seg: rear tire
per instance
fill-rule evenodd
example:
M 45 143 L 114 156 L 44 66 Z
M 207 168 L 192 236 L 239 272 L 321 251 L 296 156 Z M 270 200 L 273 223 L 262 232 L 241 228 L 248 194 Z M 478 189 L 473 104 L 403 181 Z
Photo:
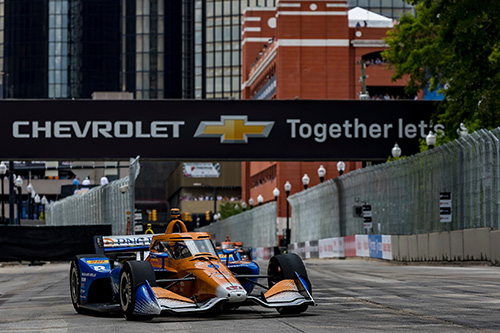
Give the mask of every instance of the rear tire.
M 147 280 L 152 287 L 157 285 L 154 271 L 150 263 L 145 261 L 125 261 L 121 270 L 119 280 L 119 291 L 120 305 L 124 316 L 127 320 L 134 321 L 144 321 L 153 319 L 155 315 L 140 315 L 134 314 L 134 310 L 135 306 L 137 287 L 142 284 Z
M 297 255 L 293 253 L 288 253 L 286 254 L 280 254 L 272 257 L 269 262 L 268 269 L 268 275 L 272 276 L 268 280 L 269 289 L 282 280 L 297 278 L 295 272 L 304 280 L 307 285 L 306 287 L 312 295 L 312 286 L 308 278 L 305 266 L 301 258 Z M 302 313 L 308 309 L 308 305 L 306 304 L 290 307 L 277 308 L 278 312 L 283 315 L 289 315 Z

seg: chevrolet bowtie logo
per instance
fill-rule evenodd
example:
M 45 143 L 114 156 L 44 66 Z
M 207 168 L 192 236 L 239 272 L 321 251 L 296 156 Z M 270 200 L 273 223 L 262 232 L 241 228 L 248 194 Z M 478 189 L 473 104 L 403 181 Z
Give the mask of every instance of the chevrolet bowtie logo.
M 248 143 L 248 137 L 268 137 L 269 134 L 274 124 L 274 121 L 248 121 L 248 116 L 221 116 L 221 121 L 202 121 L 193 137 L 202 137 L 215 138 L 220 137 L 221 143 Z

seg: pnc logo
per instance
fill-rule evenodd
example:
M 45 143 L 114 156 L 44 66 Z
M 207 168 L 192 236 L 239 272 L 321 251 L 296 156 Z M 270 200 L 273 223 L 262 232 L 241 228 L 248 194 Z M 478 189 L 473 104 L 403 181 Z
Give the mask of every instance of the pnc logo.
M 216 138 L 220 137 L 220 143 L 248 143 L 248 137 L 259 138 L 267 138 L 274 124 L 274 121 L 248 121 L 248 116 L 228 116 L 222 115 L 219 121 L 201 121 L 193 137 L 202 138 L 200 137 L 212 138 Z

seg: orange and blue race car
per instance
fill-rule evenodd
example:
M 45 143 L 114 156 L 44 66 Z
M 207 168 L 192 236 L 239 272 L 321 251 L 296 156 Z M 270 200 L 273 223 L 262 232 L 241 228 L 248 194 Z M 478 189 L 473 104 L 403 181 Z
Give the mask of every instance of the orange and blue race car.
M 280 314 L 298 314 L 307 310 L 308 306 L 316 304 L 311 295 L 312 288 L 304 265 L 300 257 L 294 254 L 280 254 L 270 258 L 267 275 L 260 275 L 260 269 L 256 261 L 242 260 L 235 248 L 223 250 L 227 258 L 221 261 L 209 234 L 205 232 L 188 232 L 182 220 L 174 220 L 169 223 L 165 234 L 147 235 L 96 237 L 96 249 L 102 254 L 78 255 L 70 264 L 70 289 L 73 306 L 78 313 L 121 311 L 127 320 L 149 320 L 164 313 L 184 314 L 206 312 L 219 313 L 224 310 L 238 307 L 242 305 L 258 304 L 268 308 L 275 308 Z M 258 295 L 251 294 L 255 285 L 268 290 Z M 260 278 L 268 279 L 268 287 L 258 282 Z M 133 259 L 129 253 L 135 253 Z

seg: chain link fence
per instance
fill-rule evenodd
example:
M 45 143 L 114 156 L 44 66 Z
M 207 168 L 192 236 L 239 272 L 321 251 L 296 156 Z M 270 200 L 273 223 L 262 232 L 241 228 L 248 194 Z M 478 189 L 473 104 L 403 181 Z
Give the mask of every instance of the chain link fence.
M 291 228 L 291 242 L 300 242 L 325 238 L 367 233 L 375 233 L 389 235 L 405 235 L 485 227 L 500 229 L 499 201 L 500 185 L 500 128 L 491 131 L 481 130 L 465 137 L 416 155 L 395 161 L 357 170 L 304 191 L 295 194 L 289 197 L 292 211 Z M 451 192 L 451 223 L 440 223 L 440 196 L 442 192 Z M 371 205 L 373 229 L 364 230 L 361 209 L 364 204 Z
M 104 186 L 95 187 L 83 193 L 70 196 L 62 200 L 51 203 L 46 208 L 46 225 L 51 226 L 88 225 L 111 224 L 113 235 L 122 235 L 127 234 L 127 211 L 131 212 L 130 219 L 130 231 L 133 232 L 134 226 L 134 203 L 135 181 L 139 175 L 140 169 L 139 157 L 130 160 L 130 171 L 129 176 L 123 177 Z
M 272 202 L 264 205 L 259 206 L 245 212 L 230 217 L 221 221 L 216 222 L 198 229 L 198 231 L 207 232 L 211 234 L 213 240 L 219 242 L 223 242 L 228 235 L 232 241 L 243 242 L 243 246 L 262 247 L 273 247 L 277 245 L 277 209 L 276 202 Z

